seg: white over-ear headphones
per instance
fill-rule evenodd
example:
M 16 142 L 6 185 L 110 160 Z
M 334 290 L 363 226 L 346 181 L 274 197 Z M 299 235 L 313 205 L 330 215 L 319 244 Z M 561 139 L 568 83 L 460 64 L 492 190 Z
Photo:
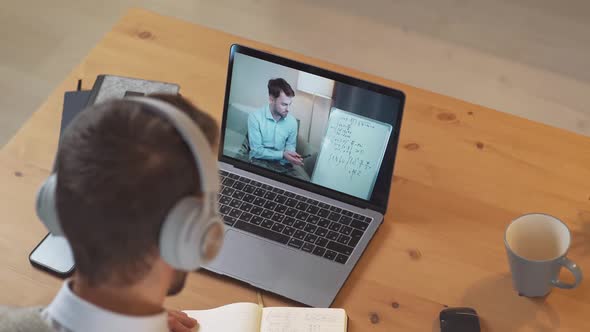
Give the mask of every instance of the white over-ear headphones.
M 216 255 L 223 239 L 224 225 L 218 212 L 217 198 L 219 190 L 218 169 L 216 161 L 210 152 L 210 146 L 204 135 L 191 118 L 169 103 L 148 97 L 129 97 L 124 99 L 148 106 L 150 111 L 152 111 L 172 124 L 190 149 L 196 164 L 200 180 L 200 188 L 203 196 L 201 200 L 193 196 L 185 197 L 178 201 L 168 213 L 160 231 L 159 245 L 162 258 L 169 264 L 177 269 L 191 271 L 196 269 Z M 55 204 L 55 196 L 58 173 L 53 173 L 42 185 L 38 192 L 36 206 L 37 215 L 52 234 L 58 236 L 63 236 Z

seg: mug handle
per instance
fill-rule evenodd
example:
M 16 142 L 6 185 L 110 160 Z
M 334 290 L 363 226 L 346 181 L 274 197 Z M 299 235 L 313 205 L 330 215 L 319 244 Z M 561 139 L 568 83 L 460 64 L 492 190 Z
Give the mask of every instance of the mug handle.
M 552 280 L 552 284 L 556 287 L 564 289 L 571 289 L 575 288 L 579 286 L 583 278 L 582 272 L 578 265 L 574 262 L 570 260 L 566 257 L 561 257 L 557 263 L 569 270 L 573 274 L 575 278 L 575 282 L 573 284 L 569 283 L 565 283 L 559 280 Z

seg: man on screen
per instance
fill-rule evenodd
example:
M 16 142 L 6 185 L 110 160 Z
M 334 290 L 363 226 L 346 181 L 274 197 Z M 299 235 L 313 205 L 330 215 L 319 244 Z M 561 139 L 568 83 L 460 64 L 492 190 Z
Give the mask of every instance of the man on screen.
M 288 163 L 301 166 L 303 165 L 303 159 L 296 151 L 295 153 L 298 127 L 297 121 L 293 116 L 289 114 L 289 109 L 295 94 L 288 82 L 281 78 L 270 79 L 268 83 L 269 103 L 259 110 L 248 115 L 248 137 L 250 148 L 249 155 L 250 159 L 259 159 L 284 165 Z

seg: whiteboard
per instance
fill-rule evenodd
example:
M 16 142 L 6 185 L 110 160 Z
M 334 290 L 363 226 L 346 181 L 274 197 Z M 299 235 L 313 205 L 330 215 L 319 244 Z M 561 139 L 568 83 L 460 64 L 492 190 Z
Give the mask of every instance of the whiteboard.
M 382 162 L 392 129 L 391 125 L 362 116 L 335 108 L 332 108 L 329 116 L 327 128 L 312 176 L 311 182 L 322 186 L 364 199 L 370 199 Z

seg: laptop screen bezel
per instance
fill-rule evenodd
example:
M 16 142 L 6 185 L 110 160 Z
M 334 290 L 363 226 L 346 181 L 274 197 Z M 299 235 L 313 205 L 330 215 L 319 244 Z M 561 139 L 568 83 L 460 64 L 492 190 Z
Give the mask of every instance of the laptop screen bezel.
M 218 160 L 236 167 L 271 179 L 280 182 L 359 207 L 374 210 L 384 214 L 387 208 L 393 178 L 403 112 L 405 104 L 405 94 L 401 91 L 321 68 L 237 44 L 233 44 L 230 48 L 229 60 L 224 101 L 224 107 L 222 119 L 220 141 L 218 153 Z M 384 192 L 373 195 L 370 200 L 366 200 L 296 178 L 280 174 L 264 168 L 227 156 L 223 154 L 231 85 L 234 61 L 234 57 L 238 53 L 294 69 L 306 72 L 357 87 L 400 99 L 398 114 L 392 133 L 392 153 L 383 157 L 383 161 L 391 162 L 391 169 L 384 171 L 380 180 L 389 183 Z

